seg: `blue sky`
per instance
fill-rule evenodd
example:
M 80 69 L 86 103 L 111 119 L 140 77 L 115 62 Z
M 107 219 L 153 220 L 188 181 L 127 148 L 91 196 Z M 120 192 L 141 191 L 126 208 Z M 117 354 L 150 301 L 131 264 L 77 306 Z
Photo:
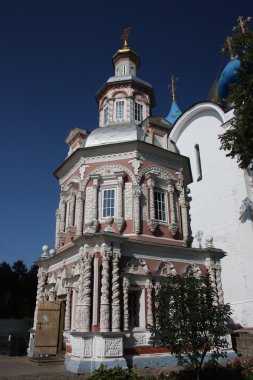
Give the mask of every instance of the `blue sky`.
M 252 0 L 243 0 L 239 2 L 223 0 L 203 1 L 177 0 L 136 1 L 38 0 L 0 0 L 0 119 L 1 143 L 0 156 L 1 178 L 0 215 L 0 263 L 4 260 L 11 264 L 20 258 L 29 266 L 40 256 L 42 244 L 47 244 L 53 248 L 55 231 L 55 212 L 59 198 L 59 186 L 52 174 L 67 155 L 67 147 L 64 141 L 70 129 L 76 126 L 90 130 L 98 127 L 98 110 L 94 95 L 113 72 L 111 57 L 122 44 L 120 37 L 124 28 L 131 25 L 130 46 L 141 55 L 141 65 L 138 76 L 154 85 L 157 105 L 152 114 L 165 116 L 169 110 L 171 98 L 167 87 L 172 74 L 179 77 L 176 94 L 180 109 L 185 110 L 196 102 L 205 100 L 213 81 L 224 67 L 226 60 L 220 52 L 224 40 L 231 31 L 239 15 L 253 15 Z

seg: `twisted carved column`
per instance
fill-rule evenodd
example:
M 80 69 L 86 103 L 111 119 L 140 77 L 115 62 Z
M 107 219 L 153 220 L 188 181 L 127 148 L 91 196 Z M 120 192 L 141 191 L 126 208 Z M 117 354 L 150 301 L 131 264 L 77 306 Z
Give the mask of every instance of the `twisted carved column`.
M 68 287 L 66 289 L 67 298 L 66 296 L 66 305 L 65 314 L 64 329 L 65 331 L 69 331 L 71 327 L 70 325 L 71 319 L 71 289 L 72 288 Z
M 209 258 L 208 260 L 207 258 L 207 265 L 210 282 L 212 287 L 214 291 L 214 304 L 219 304 L 224 303 L 224 296 L 222 287 L 221 276 L 221 266 L 220 261 L 214 261 Z
M 153 286 L 151 281 L 150 280 L 146 280 L 146 284 L 145 286 L 147 290 L 147 325 L 149 326 L 153 326 L 153 318 L 152 301 L 152 292 Z
M 154 288 L 155 290 L 155 307 L 156 313 L 159 307 L 158 297 L 161 287 L 160 281 L 159 283 L 158 280 L 155 284 Z M 156 327 L 157 328 L 159 328 L 158 318 L 157 317 L 155 321 Z
M 80 249 L 80 258 L 79 260 L 80 274 L 78 286 L 78 300 L 76 318 L 76 329 L 81 331 L 90 332 L 90 320 L 91 298 L 91 262 L 92 256 L 88 253 L 86 245 L 85 247 Z
M 128 331 L 129 329 L 129 318 L 128 301 L 128 290 L 130 286 L 130 284 L 129 280 L 125 277 L 123 279 L 123 303 L 124 321 L 124 331 Z
M 45 271 L 41 266 L 38 270 L 37 276 L 38 280 L 37 291 L 36 300 L 36 304 L 34 316 L 34 325 L 33 327 L 35 330 L 37 322 L 38 306 L 40 301 L 43 301 L 44 297 L 44 289 L 46 281 L 46 273 Z
M 102 261 L 102 269 L 101 290 L 100 311 L 100 331 L 105 332 L 111 331 L 110 330 L 110 312 L 109 291 L 109 269 L 110 251 L 106 250 L 106 247 L 102 247 L 101 251 Z
M 140 204 L 141 190 L 140 186 L 136 185 L 135 185 L 133 190 L 134 204 L 134 232 L 137 234 L 141 233 L 140 232 Z
M 172 181 L 168 186 L 169 199 L 170 205 L 170 213 L 171 221 L 169 225 L 169 229 L 174 237 L 178 230 L 178 226 L 177 222 L 175 205 L 174 192 L 174 184 Z
M 56 225 L 55 242 L 55 247 L 57 250 L 60 246 L 60 235 L 59 237 L 60 231 L 60 210 L 59 207 L 56 211 Z
M 83 231 L 83 220 L 84 202 L 84 194 L 80 191 L 76 193 L 76 219 L 77 223 L 76 228 L 76 236 L 81 236 Z
M 120 296 L 119 285 L 120 287 L 119 280 L 119 261 L 121 256 L 120 252 L 113 252 L 113 256 L 112 283 L 112 331 L 116 332 L 120 331 L 120 318 L 121 320 L 120 311 Z

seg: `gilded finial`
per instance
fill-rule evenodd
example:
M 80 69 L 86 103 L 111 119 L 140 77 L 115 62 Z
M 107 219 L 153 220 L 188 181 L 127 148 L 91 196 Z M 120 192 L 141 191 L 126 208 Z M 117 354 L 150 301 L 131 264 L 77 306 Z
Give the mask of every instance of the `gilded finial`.
M 234 56 L 232 46 L 232 38 L 229 36 L 228 35 L 225 41 L 225 44 L 228 49 L 230 58 L 232 61 L 234 58 Z M 223 47 L 222 52 L 226 51 L 225 50 Z
M 121 38 L 124 42 L 123 48 L 121 49 L 129 49 L 128 40 L 131 29 L 131 27 L 127 27 L 129 28 L 125 28 L 121 37 Z
M 175 101 L 176 97 L 175 96 L 175 87 L 176 89 L 175 83 L 178 79 L 178 77 L 172 76 L 171 79 L 171 92 L 173 101 Z
M 237 25 L 231 30 L 235 31 L 240 28 L 242 33 L 246 33 L 246 24 L 251 21 L 252 17 L 250 16 L 249 16 L 245 19 L 244 20 L 243 16 L 239 16 L 237 20 L 238 21 L 238 25 Z

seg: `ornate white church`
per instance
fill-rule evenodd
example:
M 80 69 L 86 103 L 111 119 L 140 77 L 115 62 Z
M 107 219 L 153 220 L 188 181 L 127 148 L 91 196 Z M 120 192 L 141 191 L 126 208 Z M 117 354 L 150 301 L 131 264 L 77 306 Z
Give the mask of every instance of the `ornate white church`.
M 252 222 L 247 216 L 245 198 L 252 200 L 251 177 L 239 170 L 235 162 L 229 159 L 220 151 L 217 136 L 227 126 L 233 115 L 232 111 L 226 113 L 216 104 L 210 102 L 197 104 L 179 117 L 175 124 L 162 117 L 151 116 L 155 101 L 153 86 L 136 75 L 141 58 L 128 46 L 127 32 L 124 36 L 124 46 L 113 55 L 114 76 L 110 77 L 96 94 L 99 110 L 99 126 L 90 133 L 80 128 L 71 129 L 66 141 L 69 147 L 68 156 L 54 173 L 59 182 L 61 190 L 59 207 L 56 212 L 56 228 L 55 249 L 49 251 L 47 246 L 43 246 L 43 253 L 39 261 L 37 300 L 29 351 L 29 356 L 44 355 L 56 355 L 64 351 L 67 370 L 77 373 L 95 370 L 102 362 L 109 367 L 135 365 L 142 367 L 167 365 L 174 358 L 154 348 L 150 339 L 149 327 L 153 322 L 153 296 L 159 289 L 166 276 L 174 274 L 184 275 L 191 271 L 197 276 L 209 273 L 212 285 L 216 290 L 217 302 L 223 302 L 222 279 L 224 285 L 226 302 L 230 302 L 235 311 L 233 320 L 244 325 L 251 325 L 252 307 L 252 282 L 249 277 L 253 259 L 250 252 L 253 243 Z M 192 223 L 193 234 L 191 233 L 190 214 Z

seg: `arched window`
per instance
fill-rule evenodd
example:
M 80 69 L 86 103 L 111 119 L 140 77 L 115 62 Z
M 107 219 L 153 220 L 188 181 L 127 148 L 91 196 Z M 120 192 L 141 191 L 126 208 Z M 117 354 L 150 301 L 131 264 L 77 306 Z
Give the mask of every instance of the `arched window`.
M 201 161 L 199 145 L 197 143 L 194 147 L 195 151 L 196 162 L 197 176 L 197 181 L 200 181 L 202 178 L 202 172 Z
M 128 74 L 127 73 L 127 68 L 126 64 L 123 64 L 122 69 L 123 76 L 124 75 Z
M 109 120 L 108 117 L 108 106 L 105 106 L 104 111 L 104 126 L 106 126 L 107 125 Z

